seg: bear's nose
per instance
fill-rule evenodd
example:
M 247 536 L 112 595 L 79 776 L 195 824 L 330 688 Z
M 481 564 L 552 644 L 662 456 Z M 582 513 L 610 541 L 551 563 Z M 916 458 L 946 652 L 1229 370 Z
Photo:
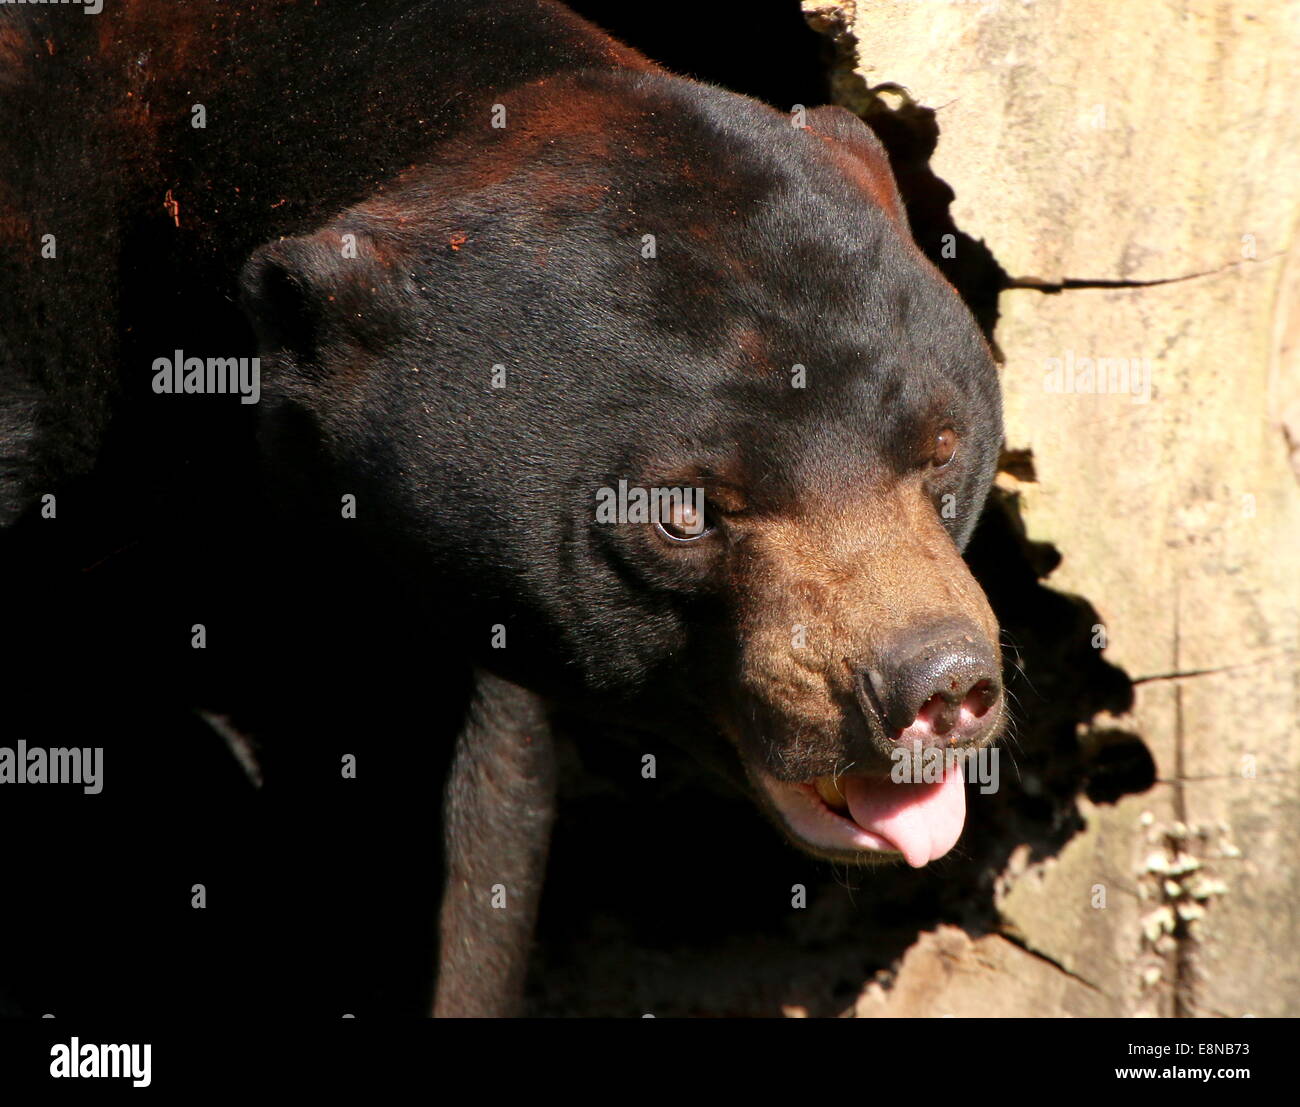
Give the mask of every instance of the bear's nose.
M 860 709 L 883 728 L 886 738 L 894 742 L 919 742 L 923 745 L 969 746 L 990 732 L 1000 714 L 996 709 L 1002 696 L 998 662 L 993 646 L 978 628 L 964 620 L 952 620 L 912 629 L 897 637 L 880 655 L 879 663 L 860 670 L 857 687 Z

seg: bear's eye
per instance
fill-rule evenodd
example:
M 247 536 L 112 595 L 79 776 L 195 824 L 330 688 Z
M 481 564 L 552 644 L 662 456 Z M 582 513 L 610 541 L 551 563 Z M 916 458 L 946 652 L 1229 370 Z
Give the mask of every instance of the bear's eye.
M 654 522 L 656 532 L 670 543 L 678 545 L 696 542 L 708 536 L 716 529 L 711 523 L 707 509 L 703 503 L 694 499 L 674 499 L 664 507 Z
M 936 434 L 931 444 L 930 457 L 930 464 L 936 468 L 941 468 L 949 464 L 953 459 L 957 451 L 958 441 L 958 434 L 950 427 L 945 427 Z

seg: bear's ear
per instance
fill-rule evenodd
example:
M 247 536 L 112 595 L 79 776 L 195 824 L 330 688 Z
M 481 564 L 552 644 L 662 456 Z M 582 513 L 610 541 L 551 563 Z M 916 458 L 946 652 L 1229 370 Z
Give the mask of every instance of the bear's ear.
M 875 135 L 861 119 L 846 109 L 833 105 L 814 108 L 806 113 L 807 128 L 844 153 L 850 174 L 880 207 L 907 232 L 909 226 L 886 151 Z
M 325 310 L 337 281 L 336 266 L 342 263 L 337 250 L 332 251 L 317 235 L 284 239 L 260 247 L 251 256 L 240 273 L 241 303 L 256 333 L 259 349 L 263 353 L 285 351 L 294 355 L 301 363 L 310 364 L 317 361 L 317 347 Z

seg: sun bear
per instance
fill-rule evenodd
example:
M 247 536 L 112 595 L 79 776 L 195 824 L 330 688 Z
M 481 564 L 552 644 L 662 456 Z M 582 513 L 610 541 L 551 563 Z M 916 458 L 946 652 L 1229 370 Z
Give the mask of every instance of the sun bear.
M 322 735 L 346 711 L 362 730 L 389 727 L 398 701 L 454 723 L 442 819 L 446 858 L 435 1013 L 505 1015 L 518 1007 L 555 809 L 553 717 L 563 709 L 610 728 L 651 728 L 687 745 L 710 746 L 793 844 L 827 859 L 933 861 L 955 844 L 965 817 L 963 776 L 898 782 L 899 751 L 977 749 L 996 739 L 1004 716 L 997 623 L 961 556 L 991 483 L 1001 438 L 999 387 L 988 348 L 964 304 L 914 245 L 884 150 L 862 122 L 838 107 L 785 111 L 665 71 L 550 0 L 322 0 L 318 3 L 133 0 L 92 12 L 70 5 L 0 10 L 1 239 L 0 513 L 8 557 L 64 562 L 132 540 L 124 516 L 167 530 L 173 557 L 124 582 L 117 626 L 167 674 L 177 704 L 200 707 L 217 679 L 191 658 L 228 642 L 222 689 L 257 695 L 265 721 Z M 347 634 L 321 614 L 370 580 L 410 588 L 383 635 Z M 189 583 L 242 572 L 238 594 L 219 634 L 178 600 Z M 50 701 L 22 713 L 30 741 L 68 744 Z M 77 617 L 33 608 L 25 625 L 48 645 Z M 310 537 L 291 560 L 270 555 L 262 527 Z M 296 588 L 301 606 L 269 628 Z M 399 847 L 417 864 L 431 841 Z

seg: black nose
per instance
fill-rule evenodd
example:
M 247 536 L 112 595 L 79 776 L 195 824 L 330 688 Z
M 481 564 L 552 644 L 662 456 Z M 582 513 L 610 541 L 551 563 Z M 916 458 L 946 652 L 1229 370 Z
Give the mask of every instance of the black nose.
M 867 666 L 858 675 L 858 696 L 862 710 L 889 741 L 919 741 L 924 745 L 970 745 L 988 734 L 1000 714 L 996 709 L 1002 694 L 997 655 L 986 635 L 966 620 L 951 620 L 910 629 L 887 645 L 876 664 Z

